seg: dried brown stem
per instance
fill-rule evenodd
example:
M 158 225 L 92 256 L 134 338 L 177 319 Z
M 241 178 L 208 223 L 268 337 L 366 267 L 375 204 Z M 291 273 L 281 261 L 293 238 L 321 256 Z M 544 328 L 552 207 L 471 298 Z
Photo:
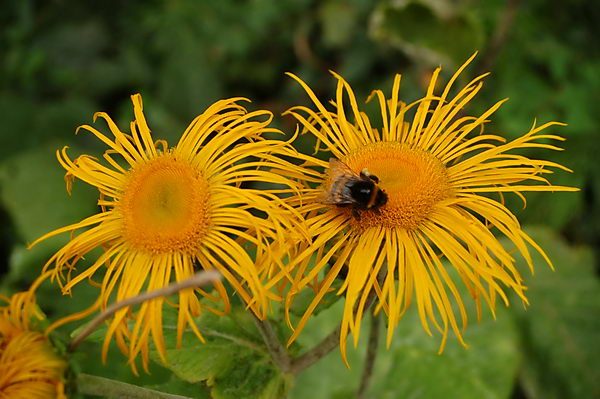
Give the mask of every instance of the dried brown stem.
M 155 298 L 168 296 L 185 289 L 199 287 L 207 285 L 221 279 L 221 274 L 215 270 L 210 270 L 197 273 L 191 277 L 183 281 L 170 284 L 160 289 L 145 292 L 136 296 L 128 298 L 118 302 L 113 303 L 97 316 L 70 342 L 68 350 L 72 351 L 101 324 L 119 310 L 128 307 L 134 306 Z
M 485 52 L 484 57 L 480 65 L 480 74 L 490 71 L 494 64 L 501 49 L 504 45 L 508 38 L 510 30 L 517 12 L 517 10 L 522 0 L 507 0 L 499 22 L 493 35 L 489 46 Z

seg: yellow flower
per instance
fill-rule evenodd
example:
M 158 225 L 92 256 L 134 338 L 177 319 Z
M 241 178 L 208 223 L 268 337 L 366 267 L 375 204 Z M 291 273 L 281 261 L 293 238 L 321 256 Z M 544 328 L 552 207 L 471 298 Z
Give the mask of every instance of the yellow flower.
M 32 316 L 42 318 L 35 306 L 32 295 L 27 292 L 15 294 L 10 298 L 0 296 L 1 300 L 8 304 L 0 308 L 0 397 L 5 398 L 36 399 L 44 399 L 53 398 L 66 399 L 64 392 L 63 375 L 66 368 L 66 362 L 57 355 L 47 338 L 41 333 L 30 328 L 30 320 Z
M 387 342 L 389 346 L 396 325 L 414 297 L 423 328 L 431 336 L 431 324 L 443 335 L 440 352 L 444 346 L 448 332 L 452 330 L 464 345 L 460 332 L 467 326 L 467 316 L 461 296 L 443 261 L 455 269 L 480 309 L 480 302 L 485 300 L 493 313 L 497 296 L 508 305 L 505 289 L 514 290 L 525 302 L 524 287 L 512 255 L 501 244 L 494 234 L 507 236 L 533 269 L 528 246 L 534 247 L 550 263 L 543 251 L 522 229 L 516 217 L 503 203 L 503 193 L 514 193 L 524 200 L 522 193 L 529 191 L 572 191 L 576 189 L 551 185 L 543 175 L 553 172 L 549 168 L 568 169 L 555 163 L 514 154 L 513 150 L 529 148 L 559 149 L 547 142 L 564 139 L 559 136 L 542 132 L 557 122 L 532 127 L 524 136 L 508 142 L 497 135 L 483 134 L 483 126 L 504 101 L 499 102 L 480 116 L 463 116 L 464 107 L 481 89 L 483 75 L 472 80 L 453 97 L 449 96 L 452 86 L 473 57 L 459 69 L 440 94 L 434 93 L 440 68 L 433 74 L 424 98 L 407 105 L 398 99 L 401 76 L 396 74 L 389 100 L 377 89 L 367 100 L 378 99 L 383 126 L 375 130 L 366 114 L 360 111 L 351 88 L 343 78 L 333 72 L 339 83 L 332 111 L 328 111 L 305 82 L 290 74 L 304 89 L 316 107 L 316 111 L 301 105 L 286 111 L 301 123 L 304 132 L 316 136 L 318 151 L 323 149 L 343 163 L 342 168 L 336 160 L 325 162 L 309 156 L 304 157 L 305 175 L 286 173 L 306 183 L 302 195 L 289 199 L 307 218 L 307 225 L 313 242 L 297 246 L 295 260 L 284 272 L 293 274 L 292 285 L 286 301 L 288 312 L 296 294 L 307 286 L 314 290 L 314 298 L 296 326 L 289 342 L 295 340 L 315 308 L 338 277 L 344 280 L 336 294 L 345 296 L 340 343 L 344 360 L 347 338 L 350 333 L 357 344 L 362 319 L 370 293 L 378 298 L 374 312 L 384 311 L 388 319 Z M 337 206 L 349 175 L 355 180 L 361 173 L 384 192 L 387 201 L 364 200 L 366 210 L 354 205 Z M 490 193 L 499 193 L 499 201 L 490 197 Z M 351 170 L 344 173 L 344 164 Z
M 105 269 L 100 286 L 99 301 L 88 310 L 62 320 L 60 324 L 83 317 L 99 308 L 106 308 L 110 298 L 117 301 L 137 295 L 141 291 L 161 288 L 172 280 L 181 281 L 193 275 L 198 268 L 219 270 L 235 291 L 258 317 L 265 318 L 270 299 L 278 299 L 264 284 L 270 277 L 275 259 L 271 259 L 270 242 L 284 238 L 294 220 L 275 194 L 251 187 L 256 183 L 286 185 L 290 181 L 266 169 L 282 164 L 275 154 L 288 143 L 263 138 L 262 133 L 279 131 L 267 127 L 273 115 L 266 111 L 247 112 L 238 102 L 245 99 L 239 98 L 218 101 L 193 120 L 175 147 L 169 148 L 164 140 L 153 141 L 143 113 L 141 95 L 133 95 L 135 120 L 130 124 L 131 134 L 124 134 L 105 112 L 94 115 L 105 120 L 113 138 L 87 125 L 79 127 L 91 133 L 108 147 L 101 161 L 86 154 L 72 160 L 65 147 L 56 154 L 65 171 L 68 192 L 75 178 L 98 188 L 101 211 L 79 222 L 48 233 L 32 244 L 65 232 L 72 232 L 71 240 L 50 259 L 45 267 L 59 282 L 65 295 L 73 286 Z M 103 347 L 104 357 L 113 336 L 123 353 L 128 354 L 134 371 L 136 355 L 141 354 L 143 366 L 147 369 L 148 343 L 151 337 L 164 362 L 164 353 L 162 311 L 166 298 L 159 298 L 142 304 L 135 314 L 127 308 L 117 312 L 109 324 Z M 221 304 L 220 308 L 228 312 L 230 304 L 225 286 L 218 281 L 213 294 L 200 289 L 179 292 L 177 329 L 179 341 L 187 325 L 202 339 L 193 319 L 204 307 L 217 313 L 219 308 L 209 307 L 196 295 Z M 98 246 L 105 250 L 90 267 L 75 274 L 75 264 Z M 266 213 L 269 219 L 253 216 L 255 210 Z

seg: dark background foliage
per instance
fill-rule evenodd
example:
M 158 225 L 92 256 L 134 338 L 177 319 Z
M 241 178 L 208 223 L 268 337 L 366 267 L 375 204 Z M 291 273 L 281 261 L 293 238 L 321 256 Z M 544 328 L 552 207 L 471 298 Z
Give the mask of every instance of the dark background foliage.
M 511 139 L 525 132 L 536 118 L 539 123 L 555 120 L 569 125 L 552 131 L 566 137 L 565 152 L 528 154 L 560 162 L 575 171 L 552 176 L 553 183 L 580 187 L 581 192 L 529 195 L 527 209 L 509 197 L 510 206 L 524 224 L 545 226 L 542 235 L 557 254 L 557 274 L 540 273 L 538 286 L 532 278 L 531 303 L 539 300 L 544 311 L 512 312 L 507 334 L 513 338 L 510 351 L 494 365 L 471 363 L 457 352 L 458 363 L 444 367 L 492 368 L 472 377 L 484 383 L 497 367 L 510 370 L 498 386 L 480 397 L 543 398 L 547 397 L 600 397 L 598 354 L 591 354 L 599 334 L 600 307 L 597 257 L 600 244 L 600 177 L 597 171 L 600 136 L 597 129 L 600 117 L 600 10 L 593 2 L 581 0 L 550 1 L 352 0 L 106 1 L 102 2 L 3 0 L 0 15 L 0 260 L 5 291 L 25 289 L 60 240 L 29 252 L 24 247 L 41 234 L 89 215 L 95 208 L 95 192 L 79 183 L 72 198 L 65 195 L 61 169 L 53 158 L 55 150 L 69 144 L 75 152 L 101 153 L 100 143 L 86 134 L 74 136 L 76 126 L 90 122 L 94 111 L 106 111 L 125 129 L 132 117 L 129 95 L 141 92 L 153 134 L 174 144 L 189 121 L 215 100 L 231 96 L 248 96 L 253 102 L 249 107 L 269 109 L 277 115 L 292 105 L 308 103 L 305 94 L 283 73 L 290 70 L 304 79 L 324 101 L 333 96 L 334 80 L 327 71 L 335 70 L 349 81 L 361 100 L 378 87 L 389 93 L 394 73 L 403 73 L 402 99 L 409 102 L 422 96 L 432 69 L 441 64 L 447 77 L 476 50 L 480 52 L 468 75 L 492 71 L 481 94 L 467 111 L 477 113 L 504 97 L 511 98 L 493 117 L 488 130 Z M 72 312 L 75 306 L 50 289 L 39 300 L 51 316 Z M 313 397 L 346 397 L 343 387 L 332 389 L 324 372 L 315 369 L 312 383 L 329 387 Z M 388 377 L 398 379 L 398 395 L 409 396 L 420 390 L 404 380 L 402 368 L 388 370 Z M 97 373 L 136 382 L 124 366 L 119 372 L 97 366 Z M 296 127 L 291 120 L 277 116 L 275 124 L 290 135 Z M 395 397 L 389 379 L 381 383 L 381 397 Z M 474 333 L 485 343 L 486 331 L 483 322 Z M 414 397 L 441 397 L 437 391 L 426 391 Z M 412 380 L 427 384 L 426 376 L 410 375 Z M 343 367 L 337 356 L 327 369 Z M 459 389 L 454 396 L 449 388 L 444 397 L 465 397 Z M 408 363 L 395 361 L 391 350 L 391 360 L 415 372 Z

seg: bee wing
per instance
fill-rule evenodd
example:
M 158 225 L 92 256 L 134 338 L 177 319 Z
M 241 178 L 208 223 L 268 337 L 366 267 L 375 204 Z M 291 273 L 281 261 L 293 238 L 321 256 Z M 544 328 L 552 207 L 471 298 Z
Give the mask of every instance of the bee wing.
M 347 175 L 351 176 L 358 177 L 358 175 L 344 163 L 338 159 L 333 157 L 329 159 L 329 166 L 327 172 L 329 178 L 333 180 L 343 175 Z
M 348 183 L 360 179 L 357 174 L 353 171 L 343 162 L 335 158 L 330 158 L 326 181 L 323 187 L 323 191 L 317 200 L 323 204 L 334 205 L 338 205 L 351 204 L 355 202 L 351 196 L 348 187 Z

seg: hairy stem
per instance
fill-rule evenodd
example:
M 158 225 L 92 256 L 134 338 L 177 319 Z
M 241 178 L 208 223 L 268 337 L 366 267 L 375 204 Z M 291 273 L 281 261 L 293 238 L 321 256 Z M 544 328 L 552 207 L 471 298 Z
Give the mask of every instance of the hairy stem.
M 119 381 L 93 375 L 85 374 L 82 373 L 77 375 L 77 386 L 78 392 L 87 395 L 98 396 L 110 399 L 193 399 L 186 396 L 174 395 L 145 388 Z
M 219 280 L 222 276 L 218 271 L 214 270 L 200 272 L 183 281 L 170 284 L 162 288 L 151 291 L 145 292 L 136 296 L 128 298 L 118 302 L 113 303 L 97 316 L 70 342 L 68 349 L 72 351 L 89 335 L 101 324 L 119 310 L 128 307 L 134 306 L 155 298 L 167 296 L 171 295 L 185 289 L 204 286 Z
M 342 326 L 339 325 L 318 344 L 301 355 L 295 358 L 290 357 L 286 349 L 282 344 L 268 320 L 261 320 L 252 313 L 256 323 L 273 361 L 282 372 L 294 375 L 299 373 L 324 357 L 334 349 L 339 346 Z M 374 303 L 377 295 L 375 289 L 372 287 L 364 304 L 364 312 L 368 311 Z M 382 268 L 377 277 L 377 282 L 381 284 L 387 272 L 387 268 Z M 353 309 L 355 313 L 358 308 L 358 302 Z
M 268 320 L 261 320 L 252 313 L 259 331 L 274 362 L 283 373 L 290 373 L 291 359 L 287 351 L 283 346 L 280 341 L 272 326 Z
M 341 330 L 341 323 L 327 336 L 317 345 L 300 356 L 292 360 L 290 368 L 290 372 L 296 374 L 315 363 L 325 356 L 334 349 L 339 346 L 339 342 Z M 375 289 L 371 289 L 365 302 L 364 311 L 366 313 L 374 303 L 376 298 L 376 294 Z M 383 267 L 377 279 L 380 284 L 383 279 L 385 274 Z M 358 306 L 358 302 L 353 309 L 355 313 L 358 307 Z
M 324 357 L 334 349 L 339 346 L 340 335 L 341 329 L 341 325 L 338 325 L 335 329 L 318 344 L 314 347 L 292 361 L 290 369 L 290 373 L 296 374 L 315 363 Z
M 377 315 L 372 314 L 368 345 L 360 385 L 356 397 L 358 399 L 364 399 L 368 397 L 366 394 L 373 372 L 379 341 L 379 334 L 381 322 L 381 318 Z

